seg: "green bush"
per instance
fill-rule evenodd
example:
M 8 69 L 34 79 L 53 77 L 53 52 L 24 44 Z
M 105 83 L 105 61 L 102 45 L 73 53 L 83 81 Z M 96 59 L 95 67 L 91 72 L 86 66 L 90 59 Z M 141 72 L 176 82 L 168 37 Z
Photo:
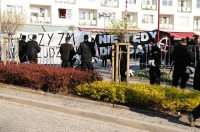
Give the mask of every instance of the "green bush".
M 113 84 L 110 82 L 104 82 L 96 81 L 94 82 L 89 84 L 87 83 L 76 87 L 76 94 L 80 95 L 81 96 L 89 97 L 94 99 L 101 100 L 108 102 L 127 105 L 130 106 L 134 106 L 136 105 L 141 107 L 152 108 L 162 110 L 175 111 L 179 111 L 188 112 L 195 108 L 199 103 L 200 101 L 200 92 L 199 92 L 195 90 L 190 91 L 178 89 L 179 88 L 170 87 L 166 87 L 158 85 L 138 84 L 124 84 L 126 83 L 118 84 Z

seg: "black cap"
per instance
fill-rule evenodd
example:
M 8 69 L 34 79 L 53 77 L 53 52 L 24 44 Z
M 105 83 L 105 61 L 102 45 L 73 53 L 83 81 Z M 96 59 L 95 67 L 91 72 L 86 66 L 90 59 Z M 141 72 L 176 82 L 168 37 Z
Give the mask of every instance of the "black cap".
M 66 38 L 65 36 L 65 41 L 69 41 L 70 39 L 71 38 L 67 36 Z
M 84 39 L 88 39 L 90 37 L 88 35 L 84 35 Z
M 187 42 L 185 38 L 181 38 L 181 42 L 186 43 Z
M 155 38 L 151 38 L 150 41 L 150 42 L 155 43 L 157 43 L 157 40 Z
M 26 39 L 26 35 L 22 35 L 22 39 Z
M 36 39 L 37 37 L 37 35 L 35 33 L 32 37 L 32 39 Z

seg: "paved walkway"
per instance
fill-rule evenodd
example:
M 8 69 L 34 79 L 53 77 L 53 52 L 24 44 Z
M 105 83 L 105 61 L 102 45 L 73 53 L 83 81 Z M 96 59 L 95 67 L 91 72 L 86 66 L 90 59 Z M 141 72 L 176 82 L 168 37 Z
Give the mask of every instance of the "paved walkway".
M 70 131 L 75 132 L 81 131 L 88 132 L 99 131 L 105 132 L 109 131 L 130 132 L 134 131 L 138 132 L 143 130 L 153 132 L 189 132 L 191 131 L 200 132 L 199 127 L 193 128 L 188 125 L 181 122 L 176 118 L 159 113 L 156 112 L 144 111 L 117 105 L 95 101 L 87 100 L 86 99 L 67 96 L 45 93 L 44 92 L 31 90 L 27 88 L 23 88 L 10 85 L 0 84 L 0 101 L 1 105 L 0 109 L 1 115 L 0 127 L 0 131 L 7 132 L 5 126 L 10 126 L 7 130 L 14 131 L 55 131 Z M 64 128 L 65 123 L 69 122 L 68 127 Z M 44 109 L 40 111 L 44 111 L 37 113 L 38 109 Z M 85 123 L 81 124 L 81 120 L 85 120 Z M 39 127 L 38 129 L 31 125 L 35 125 Z M 31 110 L 29 111 L 30 107 L 35 107 Z M 8 104 L 6 101 L 13 102 Z M 13 121 L 19 118 L 19 121 Z M 28 122 L 30 121 L 31 127 Z M 22 124 L 19 123 L 21 120 Z M 56 126 L 55 128 L 52 126 Z
M 84 118 L 80 116 L 77 116 L 59 112 L 50 110 L 33 107 L 27 105 L 15 103 L 8 101 L 0 100 L 1 107 L 0 108 L 0 131 L 3 132 L 109 132 L 114 132 L 118 131 L 123 132 L 146 132 L 141 130 L 130 127 L 125 126 L 107 122 L 101 121 L 96 120 L 88 118 Z

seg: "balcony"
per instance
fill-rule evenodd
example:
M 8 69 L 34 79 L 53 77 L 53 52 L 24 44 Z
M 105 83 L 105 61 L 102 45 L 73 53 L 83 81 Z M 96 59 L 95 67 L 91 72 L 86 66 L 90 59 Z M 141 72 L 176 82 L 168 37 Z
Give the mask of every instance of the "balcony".
M 106 7 L 118 7 L 118 2 L 112 1 L 102 1 L 101 4 L 101 6 Z
M 39 23 L 46 24 L 50 24 L 50 17 L 43 17 L 37 16 L 39 17 L 35 16 L 31 16 L 30 21 L 32 23 Z
M 55 0 L 55 3 L 60 3 L 71 4 L 75 4 L 75 0 Z
M 97 20 L 79 20 L 79 25 L 82 26 L 96 26 L 97 24 Z
M 177 11 L 180 12 L 191 13 L 191 8 L 189 7 L 178 7 Z
M 163 29 L 173 29 L 173 24 L 160 24 L 160 28 Z
M 156 9 L 156 5 L 152 5 L 142 4 L 141 7 L 142 10 L 151 10 L 155 11 Z
M 194 31 L 200 31 L 200 25 L 195 25 L 193 28 Z

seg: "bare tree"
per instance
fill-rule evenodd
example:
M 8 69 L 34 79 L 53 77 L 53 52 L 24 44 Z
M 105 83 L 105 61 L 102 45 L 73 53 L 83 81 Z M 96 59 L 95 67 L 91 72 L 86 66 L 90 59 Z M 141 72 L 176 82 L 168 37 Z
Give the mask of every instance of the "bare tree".
M 7 35 L 10 36 L 16 33 L 16 31 L 20 31 L 20 30 L 22 27 L 26 22 L 26 17 L 25 13 L 12 11 L 13 10 L 8 10 L 10 11 L 3 11 L 1 14 L 1 23 L 2 29 L 4 32 L 5 33 L 9 34 Z
M 109 26 L 106 27 L 110 30 L 110 33 L 118 36 L 122 42 L 123 42 L 127 41 L 124 39 L 126 39 L 126 35 L 131 32 L 135 32 L 137 30 L 137 26 L 135 22 L 133 21 L 128 20 L 127 18 L 122 18 L 124 19 L 116 20 L 111 20 Z

